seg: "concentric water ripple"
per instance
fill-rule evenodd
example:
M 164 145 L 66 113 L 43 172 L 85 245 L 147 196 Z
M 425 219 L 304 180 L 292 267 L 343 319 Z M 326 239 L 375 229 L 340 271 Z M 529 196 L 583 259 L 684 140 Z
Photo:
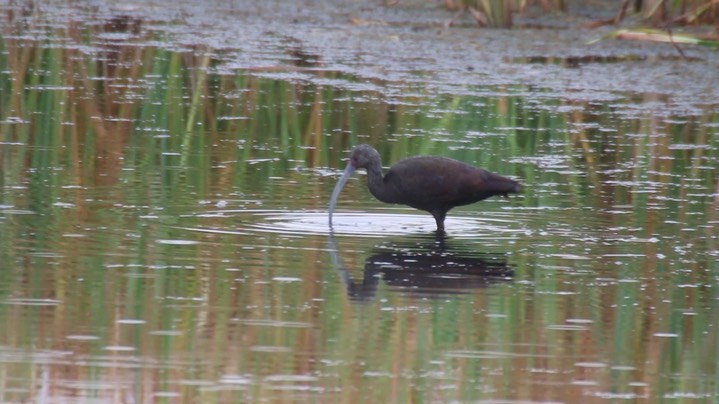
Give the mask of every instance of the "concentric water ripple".
M 339 236 L 346 235 L 374 238 L 401 235 L 435 233 L 436 225 L 431 215 L 423 214 L 361 212 L 342 212 L 334 214 L 333 227 L 329 227 L 327 211 L 237 210 L 226 210 L 195 215 L 195 217 L 220 218 L 233 218 L 232 222 L 228 221 L 226 228 L 195 228 L 196 231 L 241 235 L 255 232 L 300 235 L 325 235 L 331 233 Z M 515 214 L 510 214 L 494 212 L 480 217 L 450 216 L 445 221 L 448 235 L 457 238 L 473 238 L 510 239 L 526 233 L 523 218 L 517 218 Z

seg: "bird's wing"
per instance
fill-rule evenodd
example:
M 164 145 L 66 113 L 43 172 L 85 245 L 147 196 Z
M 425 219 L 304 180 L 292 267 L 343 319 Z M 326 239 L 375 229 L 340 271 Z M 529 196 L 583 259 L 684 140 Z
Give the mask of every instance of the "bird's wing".
M 441 158 L 414 158 L 401 161 L 391 168 L 385 177 L 386 185 L 393 187 L 397 196 L 398 202 L 421 208 L 425 205 L 434 205 L 443 204 L 452 205 L 463 199 L 468 191 L 482 182 L 482 177 L 477 175 L 477 169 L 454 160 Z

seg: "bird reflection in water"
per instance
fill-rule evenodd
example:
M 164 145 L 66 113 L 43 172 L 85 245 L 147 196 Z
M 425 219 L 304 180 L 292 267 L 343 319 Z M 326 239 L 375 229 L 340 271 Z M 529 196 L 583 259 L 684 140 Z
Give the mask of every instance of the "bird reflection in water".
M 333 267 L 337 269 L 346 288 L 349 298 L 356 301 L 369 301 L 375 296 L 380 280 L 384 281 L 392 290 L 414 296 L 428 297 L 470 293 L 478 289 L 505 282 L 511 281 L 514 273 L 513 267 L 508 263 L 505 254 L 487 253 L 476 253 L 454 249 L 448 246 L 448 239 L 440 234 L 436 236 L 420 239 L 403 239 L 375 249 L 373 255 L 366 259 L 361 282 L 355 281 L 342 263 L 339 250 L 333 235 L 328 237 L 328 249 L 331 256 Z

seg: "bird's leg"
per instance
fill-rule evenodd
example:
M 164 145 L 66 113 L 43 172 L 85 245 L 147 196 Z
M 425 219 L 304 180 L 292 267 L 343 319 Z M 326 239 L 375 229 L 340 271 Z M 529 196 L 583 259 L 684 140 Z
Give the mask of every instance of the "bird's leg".
M 437 233 L 444 233 L 445 231 L 444 226 L 444 222 L 446 214 L 446 212 L 444 211 L 433 211 L 431 212 L 436 222 L 437 228 Z
M 447 236 L 446 232 L 442 231 L 443 232 L 436 231 L 435 234 L 435 238 L 433 248 L 433 252 L 441 253 L 445 251 L 446 249 L 446 245 L 445 241 L 447 240 Z

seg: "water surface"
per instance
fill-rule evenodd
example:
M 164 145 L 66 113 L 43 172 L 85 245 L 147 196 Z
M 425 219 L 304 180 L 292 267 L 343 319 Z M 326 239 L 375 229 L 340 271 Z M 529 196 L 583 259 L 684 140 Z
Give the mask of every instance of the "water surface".
M 232 63 L 236 50 L 178 43 L 148 28 L 160 20 L 121 17 L 52 27 L 44 13 L 8 26 L 1 42 L 0 105 L 0 323 L 0 399 L 9 402 L 227 402 L 240 401 L 385 402 L 514 401 L 518 402 L 641 401 L 704 402 L 717 392 L 717 274 L 719 270 L 719 123 L 717 104 L 683 94 L 605 90 L 573 92 L 554 83 L 501 85 L 464 75 L 446 82 L 426 73 L 432 63 L 417 61 L 417 69 L 370 79 L 361 61 L 347 71 L 314 65 L 313 57 L 277 47 L 291 62 L 266 55 L 261 67 Z M 339 198 L 333 233 L 327 226 L 327 201 L 352 146 L 362 141 L 375 145 L 388 164 L 415 154 L 435 154 L 455 158 L 521 180 L 524 194 L 455 209 L 447 216 L 447 237 L 436 237 L 430 214 L 378 202 L 366 191 L 362 174 L 351 180 Z M 542 74 L 559 79 L 573 67 L 549 66 Z

